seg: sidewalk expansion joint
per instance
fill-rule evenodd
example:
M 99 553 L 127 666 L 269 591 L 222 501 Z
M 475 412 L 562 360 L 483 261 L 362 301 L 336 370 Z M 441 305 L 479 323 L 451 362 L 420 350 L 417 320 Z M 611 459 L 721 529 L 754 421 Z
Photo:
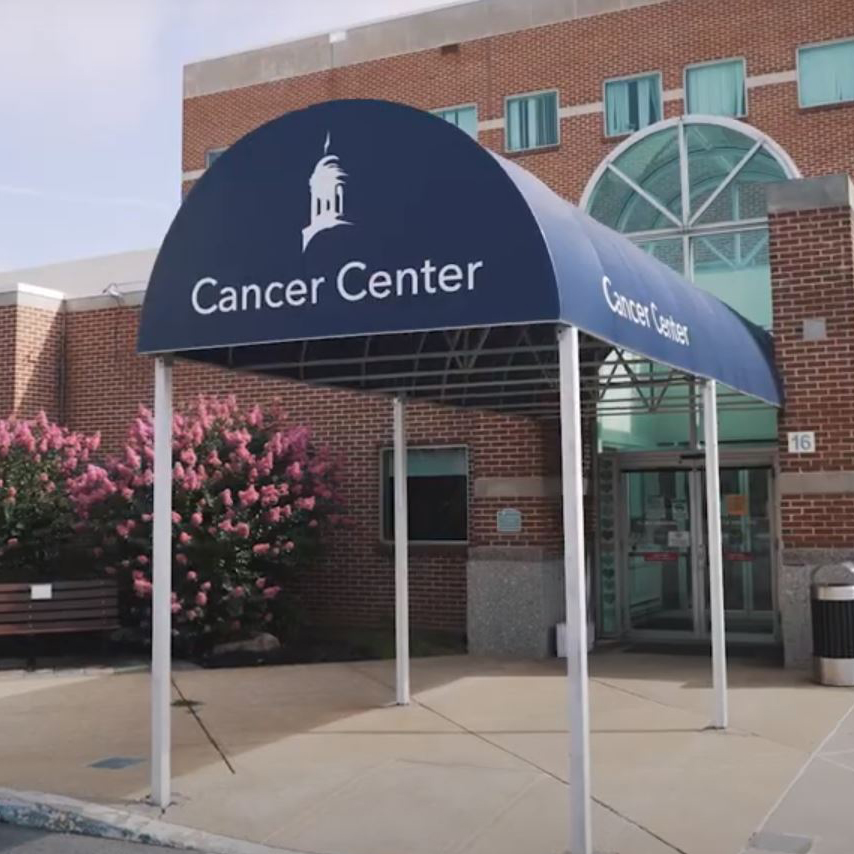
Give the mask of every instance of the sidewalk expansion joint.
M 556 781 L 565 787 L 569 787 L 569 781 L 555 773 L 522 755 L 489 738 L 481 732 L 472 729 L 414 697 L 411 702 L 452 724 L 467 734 L 512 757 Z M 685 850 L 672 843 L 644 825 L 621 812 L 610 804 L 595 796 L 591 796 L 591 800 L 597 805 L 661 843 L 676 854 L 689 854 Z
M 173 677 L 171 681 L 174 688 L 178 694 L 185 707 L 192 716 L 210 743 L 220 756 L 231 774 L 236 775 L 237 772 L 224 751 L 218 743 L 199 715 L 194 704 L 186 697 Z

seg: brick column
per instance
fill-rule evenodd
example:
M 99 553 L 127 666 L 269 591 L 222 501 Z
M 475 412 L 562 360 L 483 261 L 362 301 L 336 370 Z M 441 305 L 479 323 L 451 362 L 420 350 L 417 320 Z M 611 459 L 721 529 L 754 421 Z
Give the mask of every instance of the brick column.
M 7 295 L 3 293 L 0 297 L 0 363 L 3 367 L 0 377 L 0 418 L 5 418 L 11 413 L 14 405 L 15 389 L 15 373 L 13 368 L 15 359 L 15 345 L 16 309 L 13 304 L 5 301 Z
M 64 384 L 62 368 L 63 308 L 62 295 L 25 285 L 17 285 L 0 290 L 0 364 L 4 365 L 0 379 L 0 418 L 13 414 L 23 417 L 32 417 L 43 409 L 50 419 L 61 418 L 62 389 Z
M 555 623 L 564 619 L 559 434 L 554 424 L 496 416 L 495 446 L 474 461 L 471 507 L 470 540 L 467 567 L 467 623 L 469 651 L 475 654 L 546 657 L 553 653 Z
M 810 657 L 809 580 L 814 567 L 854 557 L 854 219 L 852 212 L 854 189 L 847 174 L 773 184 L 768 193 L 774 336 L 777 362 L 785 383 L 785 404 L 779 420 L 779 482 L 781 556 L 778 580 L 779 605 L 787 667 L 805 665 Z M 815 431 L 815 452 L 810 454 L 788 452 L 788 432 Z
M 469 651 L 476 654 L 545 657 L 555 654 L 555 625 L 565 619 L 560 426 L 557 420 L 541 422 L 506 418 L 500 432 L 502 437 L 488 453 L 480 456 L 473 481 L 471 537 L 467 569 L 467 618 Z M 596 407 L 591 405 L 582 421 L 584 447 L 583 474 L 588 485 L 585 506 L 586 557 L 589 565 L 594 567 L 595 519 L 591 465 L 595 450 Z M 513 532 L 500 529 L 515 517 L 521 525 Z

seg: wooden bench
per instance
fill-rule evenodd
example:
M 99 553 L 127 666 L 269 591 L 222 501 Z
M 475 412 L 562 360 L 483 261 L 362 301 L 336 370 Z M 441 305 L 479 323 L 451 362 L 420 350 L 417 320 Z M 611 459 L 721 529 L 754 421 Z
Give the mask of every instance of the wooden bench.
M 31 636 L 39 634 L 89 632 L 106 632 L 119 628 L 117 588 L 113 579 L 98 580 L 60 581 L 49 584 L 11 583 L 0 583 L 0 636 Z

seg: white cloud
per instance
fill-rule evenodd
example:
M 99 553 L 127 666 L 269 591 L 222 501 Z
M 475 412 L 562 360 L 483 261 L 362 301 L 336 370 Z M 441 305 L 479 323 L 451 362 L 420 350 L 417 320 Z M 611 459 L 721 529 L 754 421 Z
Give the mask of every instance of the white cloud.
M 173 206 L 162 200 L 115 196 L 100 196 L 81 193 L 67 193 L 46 188 L 13 186 L 0 183 L 0 195 L 26 196 L 25 197 L 77 204 L 114 207 L 147 208 L 159 211 L 168 211 L 173 210 Z

